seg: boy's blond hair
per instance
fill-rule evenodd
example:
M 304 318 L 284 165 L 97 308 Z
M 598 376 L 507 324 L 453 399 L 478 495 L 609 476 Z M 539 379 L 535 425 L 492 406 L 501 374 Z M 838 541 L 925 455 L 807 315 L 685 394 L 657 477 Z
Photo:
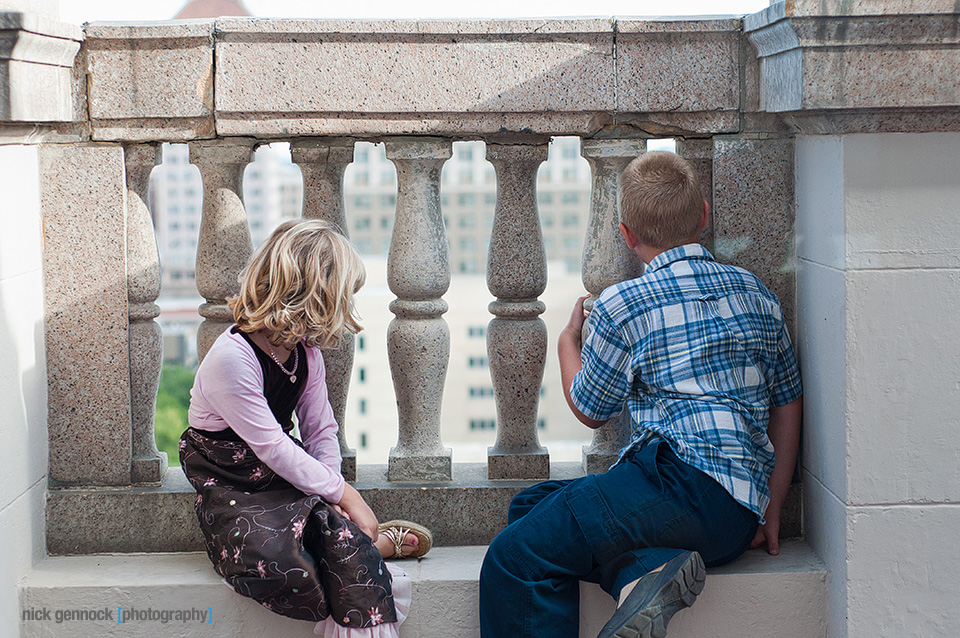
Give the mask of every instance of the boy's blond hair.
M 334 225 L 322 220 L 295 220 L 281 223 L 257 251 L 239 278 L 241 286 L 239 296 L 227 299 L 236 322 L 244 332 L 250 333 L 266 328 L 273 344 L 292 348 L 303 339 L 311 347 L 329 348 L 336 346 L 344 330 L 355 334 L 361 330 L 355 310 L 353 296 L 364 283 L 365 269 L 356 250 Z
M 685 160 L 674 153 L 663 151 L 654 151 L 639 156 L 628 165 L 621 176 L 620 207 L 621 220 L 634 234 L 641 243 L 654 248 L 669 249 L 688 242 L 697 235 L 702 217 L 704 201 L 698 181 L 691 165 Z

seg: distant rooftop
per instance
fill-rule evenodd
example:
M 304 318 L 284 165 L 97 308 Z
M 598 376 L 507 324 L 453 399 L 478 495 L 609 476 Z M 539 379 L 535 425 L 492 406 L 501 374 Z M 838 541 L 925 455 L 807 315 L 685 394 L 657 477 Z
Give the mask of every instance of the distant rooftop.
M 214 18 L 228 16 L 252 17 L 252 15 L 244 5 L 242 0 L 189 0 L 172 19 Z

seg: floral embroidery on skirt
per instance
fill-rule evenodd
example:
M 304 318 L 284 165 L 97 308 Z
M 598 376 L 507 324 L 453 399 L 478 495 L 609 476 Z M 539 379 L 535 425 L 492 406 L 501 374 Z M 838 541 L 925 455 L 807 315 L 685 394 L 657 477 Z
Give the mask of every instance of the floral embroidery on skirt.
M 183 471 L 198 493 L 196 510 L 208 555 L 216 570 L 238 593 L 251 598 L 277 614 L 317 622 L 331 615 L 341 625 L 360 629 L 398 620 L 391 591 L 391 576 L 371 539 L 318 495 L 307 496 L 285 481 L 259 460 L 246 443 L 230 430 L 208 433 L 189 427 L 180 438 L 180 454 Z

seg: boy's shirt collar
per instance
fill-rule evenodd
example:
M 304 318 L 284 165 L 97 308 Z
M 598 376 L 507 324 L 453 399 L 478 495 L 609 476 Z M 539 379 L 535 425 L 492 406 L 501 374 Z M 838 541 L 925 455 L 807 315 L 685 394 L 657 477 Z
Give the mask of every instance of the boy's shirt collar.
M 714 260 L 712 254 L 701 245 L 697 243 L 692 243 L 679 246 L 660 253 L 645 267 L 644 274 L 651 273 L 674 262 L 687 259 L 697 259 Z

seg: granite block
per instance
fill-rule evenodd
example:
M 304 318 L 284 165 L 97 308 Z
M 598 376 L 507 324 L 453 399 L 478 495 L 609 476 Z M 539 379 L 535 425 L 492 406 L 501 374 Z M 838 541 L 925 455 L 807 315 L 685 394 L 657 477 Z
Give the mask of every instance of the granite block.
M 121 485 L 130 483 L 131 461 L 131 429 L 126 266 L 126 190 L 123 149 L 118 146 L 43 146 L 39 153 L 41 202 L 44 232 L 45 320 L 49 403 L 50 479 L 54 484 Z
M 770 112 L 829 109 L 931 108 L 960 105 L 960 90 L 956 83 L 941 80 L 960 74 L 960 58 L 955 54 L 960 43 L 956 15 L 917 14 L 916 7 L 893 4 L 884 11 L 865 13 L 854 9 L 852 16 L 822 15 L 803 13 L 788 18 L 791 12 L 771 9 L 745 19 L 745 30 L 760 59 L 760 109 Z
M 737 111 L 740 105 L 739 40 L 739 20 L 719 20 L 715 21 L 644 22 L 619 21 L 617 37 L 617 110 L 621 112 L 690 112 Z
M 96 139 L 147 140 L 150 136 L 125 134 L 125 129 L 155 128 L 162 132 L 153 139 L 190 139 L 204 136 L 200 131 L 212 127 L 213 95 L 213 21 L 146 25 L 116 25 L 105 23 L 88 25 L 84 47 L 87 63 L 89 111 Z
M 794 144 L 791 138 L 752 139 L 717 137 L 714 141 L 713 180 L 714 222 L 714 243 L 717 259 L 743 267 L 757 275 L 780 299 L 785 318 L 791 325 L 794 314 L 795 280 L 794 173 Z
M 422 115 L 432 119 L 437 132 L 463 131 L 456 121 L 460 113 L 492 116 L 482 130 L 496 131 L 503 114 L 605 112 L 614 109 L 613 32 L 609 21 L 585 21 L 583 30 L 565 21 L 499 24 L 495 21 L 463 22 L 400 22 L 368 23 L 268 21 L 219 21 L 216 54 L 216 106 L 221 132 L 275 135 L 280 122 L 301 134 L 337 134 L 336 120 L 345 116 L 352 119 L 419 120 Z M 536 123 L 515 121 L 506 126 L 531 131 Z M 411 125 L 382 132 L 431 132 Z M 453 129 L 438 128 L 443 120 L 452 120 Z
M 50 491 L 47 500 L 47 551 L 53 555 L 174 551 L 203 551 L 203 545 L 194 509 L 196 494 L 179 467 L 169 468 L 161 486 L 102 490 L 59 489 Z M 518 492 L 536 483 L 531 480 L 488 480 L 486 464 L 454 464 L 453 481 L 398 484 L 386 480 L 386 465 L 361 465 L 356 486 L 379 520 L 406 519 L 426 524 L 433 533 L 435 546 L 487 545 L 506 526 L 509 503 Z M 792 485 L 782 519 L 781 538 L 800 537 L 799 485 Z M 579 463 L 552 463 L 549 477 L 560 480 L 583 476 Z

